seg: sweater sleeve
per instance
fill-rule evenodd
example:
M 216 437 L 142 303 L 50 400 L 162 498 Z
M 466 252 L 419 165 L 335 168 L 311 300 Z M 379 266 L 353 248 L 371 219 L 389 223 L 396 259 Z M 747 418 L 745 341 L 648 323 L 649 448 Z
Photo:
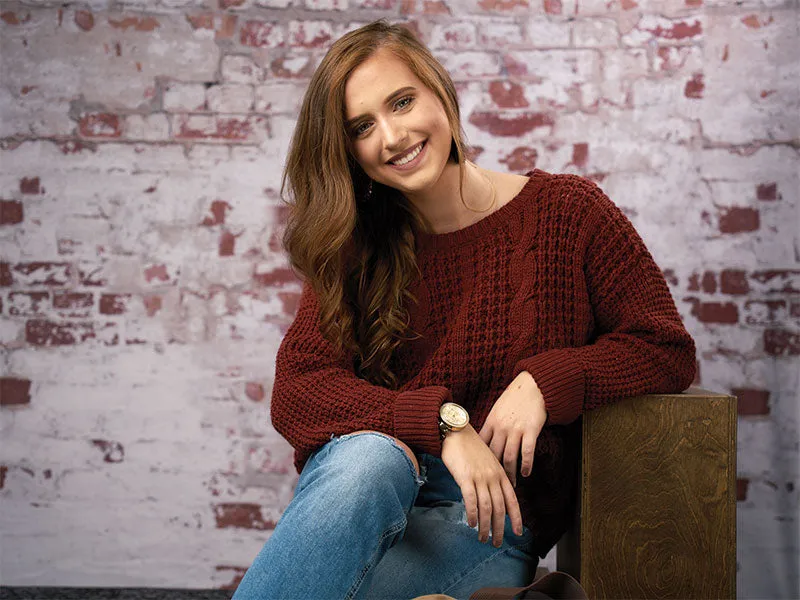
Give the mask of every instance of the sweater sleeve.
M 593 183 L 584 187 L 589 202 L 587 224 L 578 237 L 578 257 L 581 261 L 595 326 L 593 338 L 587 346 L 555 349 L 522 359 L 515 365 L 514 375 L 526 370 L 533 376 L 543 394 L 548 414 L 548 424 L 569 424 L 584 411 L 628 397 L 651 393 L 674 393 L 686 389 L 694 379 L 696 367 L 694 342 L 683 325 L 663 275 L 628 218 Z
M 295 465 L 299 471 L 311 453 L 329 441 L 332 435 L 342 435 L 359 430 L 376 430 L 400 439 L 416 451 L 439 455 L 441 450 L 438 426 L 438 411 L 442 403 L 450 400 L 450 390 L 438 385 L 400 392 L 371 384 L 354 373 L 352 357 L 338 356 L 334 346 L 322 336 L 319 326 L 319 304 L 311 287 L 307 282 L 303 288 L 297 315 L 281 343 L 276 358 L 276 371 L 271 400 L 271 417 L 274 428 L 295 448 Z

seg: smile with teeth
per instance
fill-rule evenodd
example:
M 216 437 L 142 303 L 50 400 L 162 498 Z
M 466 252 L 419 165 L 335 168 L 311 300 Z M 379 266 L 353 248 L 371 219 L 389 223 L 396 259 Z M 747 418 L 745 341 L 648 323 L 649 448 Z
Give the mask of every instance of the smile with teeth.
M 390 163 L 399 166 L 405 165 L 417 157 L 423 147 L 423 143 L 419 143 L 411 152 L 396 160 L 390 161 Z

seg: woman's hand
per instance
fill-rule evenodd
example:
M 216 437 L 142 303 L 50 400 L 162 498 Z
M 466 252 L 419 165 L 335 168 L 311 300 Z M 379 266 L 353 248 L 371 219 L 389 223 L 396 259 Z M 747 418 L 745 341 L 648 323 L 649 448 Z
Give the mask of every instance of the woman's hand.
M 442 445 L 442 460 L 461 490 L 470 527 L 479 526 L 479 541 L 484 542 L 488 541 L 490 525 L 494 547 L 500 547 L 503 539 L 506 512 L 509 516 L 515 533 L 520 536 L 523 530 L 521 514 L 515 492 L 502 466 L 471 425 L 467 425 L 465 429 L 447 434 Z
M 480 436 L 502 464 L 513 486 L 516 487 L 517 462 L 521 453 L 521 473 L 523 477 L 529 476 L 532 470 L 536 441 L 547 418 L 543 396 L 532 375 L 524 370 L 511 383 L 496 401 L 481 429 Z

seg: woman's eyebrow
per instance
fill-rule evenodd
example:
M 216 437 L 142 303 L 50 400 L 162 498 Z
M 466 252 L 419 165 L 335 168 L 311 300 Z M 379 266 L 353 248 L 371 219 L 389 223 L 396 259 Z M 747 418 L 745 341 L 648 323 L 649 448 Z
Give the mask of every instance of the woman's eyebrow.
M 395 99 L 399 96 L 412 91 L 416 91 L 416 88 L 412 86 L 406 86 L 391 93 L 384 101 L 385 104 L 389 104 Z M 345 126 L 349 128 L 352 125 L 359 120 L 367 115 L 363 114 L 357 116 L 350 119 L 345 122 Z

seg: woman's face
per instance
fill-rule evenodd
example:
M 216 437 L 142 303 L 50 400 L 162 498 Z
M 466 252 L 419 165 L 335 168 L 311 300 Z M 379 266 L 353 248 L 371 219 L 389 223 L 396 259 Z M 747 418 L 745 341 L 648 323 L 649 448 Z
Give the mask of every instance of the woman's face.
M 406 65 L 389 50 L 381 48 L 355 69 L 347 80 L 345 88 L 345 126 L 354 157 L 365 172 L 371 179 L 396 189 L 408 196 L 413 196 L 431 189 L 439 179 L 449 158 L 452 136 L 448 120 L 442 104 L 432 91 L 426 87 Z

